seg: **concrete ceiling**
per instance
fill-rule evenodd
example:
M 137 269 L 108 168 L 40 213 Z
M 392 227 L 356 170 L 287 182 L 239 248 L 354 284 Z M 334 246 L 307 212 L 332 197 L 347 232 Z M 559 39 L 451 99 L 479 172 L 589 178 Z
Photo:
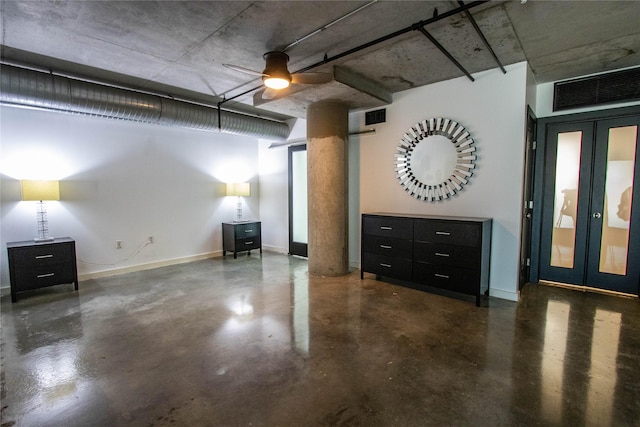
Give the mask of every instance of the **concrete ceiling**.
M 263 53 L 299 42 L 285 50 L 290 57 L 289 70 L 293 72 L 335 56 L 421 21 L 426 21 L 459 7 L 460 3 L 451 1 L 71 1 L 1 1 L 2 61 L 9 63 L 25 63 L 56 72 L 98 80 L 213 104 L 224 98 L 232 98 L 261 84 L 260 78 L 223 67 L 224 62 L 261 72 L 264 67 Z M 486 2 L 469 9 L 501 63 L 507 65 L 525 60 L 529 62 L 538 83 L 640 65 L 640 3 L 633 1 L 530 1 Z M 421 31 L 411 30 L 381 43 L 355 52 L 311 70 L 336 74 L 333 81 L 320 85 L 295 85 L 287 95 L 263 103 L 255 109 L 253 91 L 225 103 L 224 107 L 274 118 L 305 117 L 308 104 L 323 99 L 340 99 L 350 103 L 352 109 L 366 109 L 386 105 L 393 93 L 465 75 Z M 423 27 L 471 74 L 490 69 L 502 72 L 463 12 Z M 307 38 L 300 39 L 329 24 L 327 28 Z

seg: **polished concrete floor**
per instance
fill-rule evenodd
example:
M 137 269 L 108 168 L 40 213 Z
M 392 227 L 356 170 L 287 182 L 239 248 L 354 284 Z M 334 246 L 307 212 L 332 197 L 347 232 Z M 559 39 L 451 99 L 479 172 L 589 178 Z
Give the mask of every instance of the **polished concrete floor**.
M 520 303 L 488 298 L 480 309 L 469 299 L 426 293 L 378 281 L 368 274 L 361 282 L 358 271 L 341 278 L 308 277 L 306 260 L 269 253 L 203 261 L 83 282 L 77 294 L 67 285 L 37 291 L 12 304 L 8 296 L 2 297 L 2 426 L 513 426 L 534 425 L 555 426 L 640 426 L 640 301 L 537 285 L 525 286 Z

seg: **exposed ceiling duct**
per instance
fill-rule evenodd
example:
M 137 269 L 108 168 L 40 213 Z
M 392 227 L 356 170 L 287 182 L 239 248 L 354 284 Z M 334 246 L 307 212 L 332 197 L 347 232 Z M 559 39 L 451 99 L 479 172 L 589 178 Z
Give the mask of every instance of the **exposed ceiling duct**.
M 278 141 L 286 140 L 290 132 L 289 126 L 285 123 L 224 110 L 150 94 L 70 78 L 63 76 L 2 64 L 0 68 L 0 104 L 111 118 L 208 131 L 217 131 Z

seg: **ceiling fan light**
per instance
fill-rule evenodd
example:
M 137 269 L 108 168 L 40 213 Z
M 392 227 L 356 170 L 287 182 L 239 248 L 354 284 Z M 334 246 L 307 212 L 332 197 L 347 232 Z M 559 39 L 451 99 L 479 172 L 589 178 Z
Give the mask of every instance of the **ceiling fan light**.
M 270 88 L 273 89 L 283 89 L 289 86 L 290 82 L 291 81 L 285 78 L 273 76 L 268 76 L 270 77 L 265 77 L 263 80 L 265 85 Z
M 289 86 L 292 79 L 287 67 L 287 63 L 289 59 L 288 55 L 286 53 L 278 51 L 272 51 L 264 54 L 263 56 L 266 62 L 265 68 L 263 72 L 263 82 L 268 88 L 275 89 L 283 89 Z

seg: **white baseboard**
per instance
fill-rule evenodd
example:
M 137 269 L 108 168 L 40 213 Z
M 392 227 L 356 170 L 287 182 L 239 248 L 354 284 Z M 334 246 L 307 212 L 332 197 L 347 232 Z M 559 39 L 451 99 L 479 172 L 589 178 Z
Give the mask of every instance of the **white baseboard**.
M 262 244 L 263 250 L 283 254 L 288 254 L 288 248 L 277 247 L 277 246 L 266 245 Z
M 519 292 L 514 292 L 495 289 L 490 288 L 489 291 L 490 296 L 502 299 L 518 302 L 519 300 Z
M 207 253 L 172 259 L 159 261 L 131 266 L 100 271 L 83 274 L 78 274 L 78 281 L 80 282 L 88 280 L 112 276 L 134 272 L 147 270 L 167 266 L 191 262 L 222 256 L 222 251 L 215 251 Z

